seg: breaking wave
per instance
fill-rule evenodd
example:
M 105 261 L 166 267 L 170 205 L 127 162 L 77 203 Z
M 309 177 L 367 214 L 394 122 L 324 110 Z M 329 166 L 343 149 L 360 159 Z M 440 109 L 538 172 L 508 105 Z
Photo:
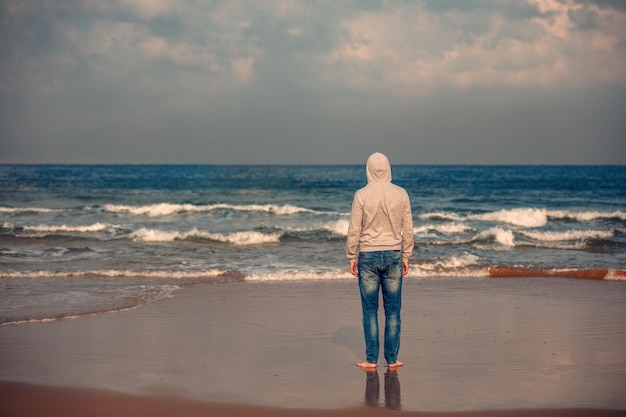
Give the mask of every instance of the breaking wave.
M 449 277 L 484 278 L 489 276 L 487 267 L 480 265 L 478 256 L 468 253 L 459 255 L 451 256 L 433 260 L 423 260 L 410 268 L 408 277 L 424 278 L 433 277 Z
M 569 230 L 567 231 L 519 231 L 520 235 L 536 241 L 545 241 L 549 242 L 560 241 L 583 240 L 588 239 L 611 239 L 614 235 L 614 231 L 588 230 Z
M 515 246 L 515 240 L 513 232 L 511 230 L 505 229 L 497 226 L 481 232 L 476 236 L 475 240 L 481 242 L 483 241 L 489 243 L 497 243 L 502 245 L 511 247 Z
M 60 233 L 75 232 L 84 233 L 99 232 L 104 231 L 111 228 L 116 228 L 120 226 L 104 223 L 98 223 L 86 226 L 70 226 L 66 225 L 54 226 L 43 225 L 31 226 L 24 226 L 22 229 L 25 231 L 30 231 L 46 233 Z
M 259 205 L 255 204 L 247 205 L 217 204 L 203 205 L 183 204 L 159 203 L 155 204 L 139 206 L 119 205 L 108 204 L 104 206 L 104 210 L 112 212 L 125 212 L 137 215 L 146 215 L 150 217 L 168 216 L 174 214 L 186 212 L 205 212 L 217 210 L 254 211 L 281 215 L 288 215 L 305 212 L 312 213 L 316 211 L 288 204 L 286 205 L 264 204 Z
M 544 209 L 522 208 L 518 209 L 502 210 L 489 213 L 468 216 L 468 220 L 473 220 L 504 223 L 515 226 L 526 227 L 540 227 L 546 225 L 548 221 L 548 212 Z
M 245 281 L 258 282 L 285 281 L 304 281 L 315 280 L 322 281 L 327 280 L 350 279 L 355 278 L 345 269 L 341 270 L 323 271 L 297 271 L 292 270 L 273 272 L 253 274 L 245 277 Z
M 53 209 L 49 208 L 27 207 L 19 207 L 17 208 L 0 206 L 0 213 L 15 213 L 30 212 L 41 213 L 56 212 L 60 212 L 67 211 L 67 209 Z
M 163 231 L 152 229 L 142 228 L 130 234 L 131 239 L 138 242 L 171 242 L 177 240 L 203 239 L 236 245 L 255 245 L 271 243 L 278 243 L 283 234 L 277 233 L 266 234 L 261 232 L 251 231 L 228 233 L 212 233 L 199 231 L 195 228 L 187 232 L 173 232 Z
M 429 224 L 417 227 L 414 227 L 414 234 L 422 234 L 432 232 L 437 232 L 441 234 L 453 234 L 464 233 L 473 230 L 470 226 L 462 223 L 444 223 L 440 224 Z
M 621 211 L 606 212 L 594 211 L 586 211 L 582 212 L 563 210 L 549 210 L 541 208 L 518 208 L 514 209 L 505 209 L 486 213 L 462 215 L 462 214 L 446 212 L 430 212 L 421 214 L 417 217 L 424 219 L 428 219 L 459 222 L 468 221 L 494 222 L 507 224 L 513 226 L 520 227 L 535 228 L 544 226 L 548 223 L 550 219 L 556 220 L 571 219 L 580 222 L 590 222 L 595 220 L 612 219 L 617 219 L 626 221 L 626 213 Z

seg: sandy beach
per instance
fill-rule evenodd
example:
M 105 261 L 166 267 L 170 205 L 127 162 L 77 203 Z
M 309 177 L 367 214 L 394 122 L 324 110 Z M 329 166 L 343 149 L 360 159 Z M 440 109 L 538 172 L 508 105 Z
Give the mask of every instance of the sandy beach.
M 489 279 L 405 280 L 401 355 L 405 366 L 396 373 L 388 373 L 381 358 L 377 373 L 367 374 L 354 365 L 363 358 L 360 308 L 355 281 L 225 283 L 181 290 L 174 297 L 129 311 L 49 323 L 0 326 L 0 375 L 1 415 L 39 415 L 36 408 L 45 406 L 50 415 L 88 415 L 166 415 L 191 416 L 211 412 L 221 415 L 374 415 L 400 409 L 408 415 L 424 415 L 429 412 L 467 413 L 498 409 L 497 415 L 588 415 L 599 412 L 617 416 L 626 408 L 626 328 L 626 286 L 621 282 L 553 278 Z

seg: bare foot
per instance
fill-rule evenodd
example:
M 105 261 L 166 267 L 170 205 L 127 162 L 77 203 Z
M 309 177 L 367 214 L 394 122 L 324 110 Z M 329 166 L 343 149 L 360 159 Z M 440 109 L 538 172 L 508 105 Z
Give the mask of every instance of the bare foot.
M 389 364 L 388 366 L 389 370 L 396 370 L 404 365 L 403 364 L 401 361 L 397 361 L 393 364 Z
M 374 369 L 378 366 L 376 364 L 370 363 L 366 361 L 362 361 L 364 362 L 357 363 L 357 367 L 364 369 Z

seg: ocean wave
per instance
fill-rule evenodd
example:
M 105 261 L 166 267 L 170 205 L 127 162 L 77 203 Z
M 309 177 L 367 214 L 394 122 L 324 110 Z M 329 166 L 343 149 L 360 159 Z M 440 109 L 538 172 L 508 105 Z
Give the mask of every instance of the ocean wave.
M 301 234 L 309 234 L 319 232 L 329 232 L 334 235 L 346 237 L 347 236 L 349 224 L 348 220 L 342 219 L 335 221 L 327 222 L 320 225 L 315 225 L 300 227 L 284 226 L 280 229 L 290 234 L 296 235 Z
M 292 205 L 258 204 L 247 205 L 217 204 L 204 205 L 184 204 L 160 203 L 156 204 L 139 206 L 119 205 L 108 204 L 104 206 L 105 210 L 111 212 L 125 212 L 137 215 L 145 215 L 152 217 L 168 216 L 174 214 L 186 212 L 204 212 L 218 210 L 255 211 L 283 215 L 288 215 L 306 212 L 313 213 L 316 211 Z
M 570 219 L 575 220 L 581 222 L 588 222 L 601 219 L 618 219 L 626 222 L 626 213 L 621 211 L 606 212 L 592 211 L 585 211 L 581 212 L 562 210 L 552 210 L 548 212 L 548 217 L 556 219 Z
M 26 231 L 30 231 L 46 233 L 64 233 L 73 232 L 86 233 L 99 232 L 104 231 L 111 228 L 117 228 L 121 226 L 104 223 L 99 222 L 94 224 L 85 226 L 69 226 L 65 225 L 55 226 L 42 225 L 32 226 L 23 226 L 22 230 Z
M 429 212 L 427 213 L 422 213 L 418 215 L 418 218 L 425 219 L 439 220 L 456 221 L 461 221 L 466 217 L 461 215 L 445 212 Z
M 548 218 L 548 211 L 544 209 L 530 208 L 519 208 L 515 209 L 505 209 L 492 212 L 465 215 L 447 212 L 435 212 L 421 213 L 418 217 L 422 219 L 449 221 L 457 222 L 474 221 L 504 223 L 509 225 L 525 227 L 539 227 L 547 224 Z
M 270 243 L 278 243 L 283 235 L 282 233 L 273 233 L 269 234 L 253 231 L 247 231 L 228 233 L 212 233 L 199 231 L 195 228 L 187 232 L 173 232 L 142 228 L 130 234 L 130 238 L 138 242 L 171 242 L 176 240 L 203 239 L 219 242 L 232 244 L 238 246 L 267 244 Z
M 518 233 L 523 236 L 536 241 L 546 241 L 550 242 L 595 239 L 608 239 L 614 236 L 614 231 L 598 230 L 569 230 L 567 231 L 519 231 Z
M 55 209 L 35 207 L 8 207 L 0 206 L 0 213 L 10 213 L 33 212 L 39 212 L 43 213 L 54 212 L 60 212 L 67 211 L 67 209 Z
M 442 234 L 455 234 L 464 233 L 473 230 L 470 226 L 462 223 L 444 223 L 440 224 L 429 224 L 417 227 L 413 229 L 414 234 L 423 234 L 428 233 L 433 231 Z
M 349 221 L 344 219 L 343 219 L 332 222 L 326 223 L 323 227 L 323 229 L 331 232 L 339 236 L 347 236 L 349 227 Z
M 433 261 L 424 261 L 410 265 L 409 272 L 405 278 L 442 278 L 446 277 L 469 278 L 485 278 L 489 277 L 489 268 L 478 264 L 478 256 L 471 254 L 466 254 L 459 256 L 455 256 Z M 243 279 L 247 282 L 300 281 L 317 281 L 340 280 L 355 279 L 347 268 L 338 270 L 320 271 L 285 270 L 273 272 L 251 274 Z
M 470 266 L 462 268 L 440 269 L 435 270 L 423 269 L 419 266 L 410 268 L 407 278 L 417 278 L 421 279 L 428 278 L 489 278 L 489 271 L 488 267 L 480 266 Z
M 262 273 L 252 274 L 245 277 L 245 281 L 258 282 L 283 281 L 303 281 L 318 280 L 322 281 L 327 280 L 352 279 L 354 278 L 347 268 L 342 270 L 322 271 L 306 271 L 292 270 Z
M 476 214 L 470 214 L 466 215 L 448 212 L 431 212 L 419 214 L 417 218 L 457 222 L 472 221 L 501 223 L 509 225 L 519 227 L 535 228 L 545 226 L 551 220 L 571 219 L 580 222 L 588 222 L 605 219 L 611 219 L 626 220 L 626 213 L 622 211 L 605 212 L 597 211 L 550 210 L 543 208 L 517 208 L 513 209 L 504 209 L 491 212 Z
M 115 270 L 45 271 L 0 271 L 0 279 L 94 278 L 129 279 L 154 279 L 175 280 L 216 279 L 220 282 L 245 281 L 244 282 L 334 280 L 355 279 L 346 267 L 345 269 L 316 271 L 312 270 L 284 270 L 246 275 L 221 269 L 213 269 L 192 271 L 164 270 Z M 525 266 L 497 266 L 481 265 L 478 256 L 467 253 L 463 255 L 447 257 L 441 259 L 416 261 L 410 265 L 409 272 L 406 278 L 436 278 L 440 277 L 477 278 L 554 277 L 617 280 L 626 281 L 626 271 L 612 268 L 600 268 L 588 269 L 575 267 L 567 268 L 556 268 Z M 184 288 L 182 284 L 175 289 Z
M 526 227 L 540 227 L 546 225 L 548 221 L 548 213 L 546 209 L 523 208 L 506 210 L 506 209 L 488 213 L 472 215 L 468 216 L 468 220 L 473 220 L 493 222 L 503 223 L 515 226 Z
M 428 271 L 434 271 L 448 269 L 454 269 L 465 268 L 478 265 L 479 256 L 469 253 L 465 253 L 460 255 L 455 255 L 431 261 L 423 261 L 418 264 L 418 266 L 421 270 Z
M 110 278 L 144 278 L 167 279 L 215 278 L 224 276 L 230 272 L 222 269 L 214 269 L 191 271 L 165 270 L 126 270 L 108 269 L 106 270 L 89 270 L 67 271 L 47 271 L 43 270 L 35 271 L 0 271 L 0 278 L 5 279 L 55 278 L 82 278 L 87 277 Z
M 492 243 L 498 243 L 502 245 L 511 247 L 515 246 L 515 240 L 513 232 L 511 230 L 505 229 L 499 226 L 497 226 L 481 232 L 474 238 L 474 241 L 486 241 Z

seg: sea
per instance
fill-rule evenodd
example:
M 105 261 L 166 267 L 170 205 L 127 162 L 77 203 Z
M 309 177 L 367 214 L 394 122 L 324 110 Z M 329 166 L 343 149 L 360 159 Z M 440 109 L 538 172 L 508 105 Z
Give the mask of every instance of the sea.
M 208 165 L 0 165 L 0 325 L 19 325 L 123 311 L 175 296 L 181 289 L 232 282 L 250 285 L 260 282 L 332 281 L 352 279 L 344 251 L 353 192 L 366 185 L 365 165 L 311 166 L 258 165 L 234 166 Z M 415 249 L 407 279 L 441 281 L 453 279 L 470 280 L 519 279 L 542 277 L 567 285 L 577 279 L 626 282 L 626 166 L 458 166 L 400 165 L 392 167 L 393 182 L 409 191 L 413 213 Z

